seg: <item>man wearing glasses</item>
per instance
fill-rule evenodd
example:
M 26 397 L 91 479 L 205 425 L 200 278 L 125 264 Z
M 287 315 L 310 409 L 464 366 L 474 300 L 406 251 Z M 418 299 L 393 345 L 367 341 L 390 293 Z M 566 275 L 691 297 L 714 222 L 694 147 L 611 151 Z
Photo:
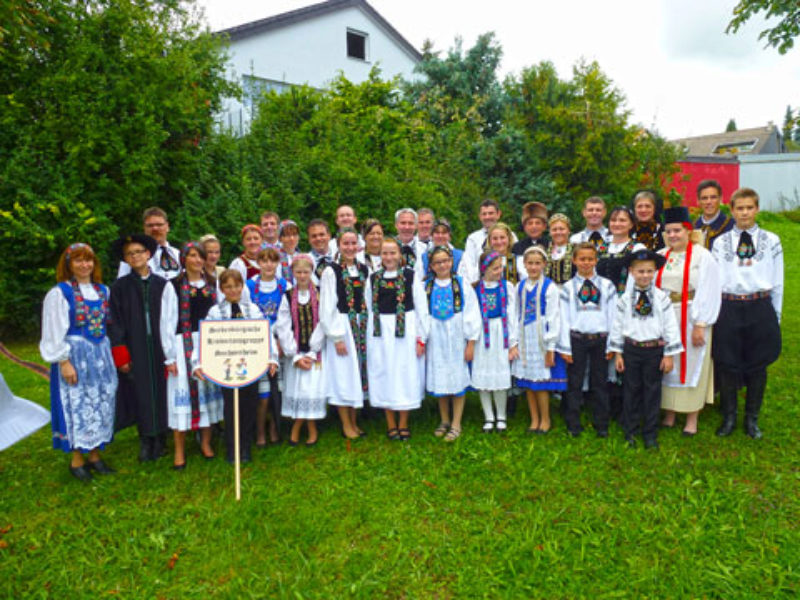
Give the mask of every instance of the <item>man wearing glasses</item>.
M 170 230 L 168 219 L 165 211 L 157 207 L 152 207 L 145 210 L 143 214 L 143 225 L 144 233 L 156 241 L 157 246 L 148 263 L 152 272 L 168 280 L 173 279 L 180 274 L 179 250 L 171 246 L 167 240 L 167 236 Z M 121 261 L 117 277 L 122 277 L 130 273 L 130 267 L 127 262 Z

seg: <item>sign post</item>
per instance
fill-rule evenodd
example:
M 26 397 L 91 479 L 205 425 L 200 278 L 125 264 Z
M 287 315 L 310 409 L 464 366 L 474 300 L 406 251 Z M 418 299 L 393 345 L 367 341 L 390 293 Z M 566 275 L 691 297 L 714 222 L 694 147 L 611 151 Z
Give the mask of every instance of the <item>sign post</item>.
M 241 467 L 239 412 L 239 388 L 249 385 L 261 378 L 268 371 L 271 339 L 269 321 L 265 319 L 235 319 L 231 320 L 204 320 L 199 322 L 199 352 L 200 366 L 204 377 L 216 384 L 234 390 L 233 422 L 234 432 L 235 493 L 237 501 L 241 498 Z M 232 426 L 226 422 L 226 427 Z

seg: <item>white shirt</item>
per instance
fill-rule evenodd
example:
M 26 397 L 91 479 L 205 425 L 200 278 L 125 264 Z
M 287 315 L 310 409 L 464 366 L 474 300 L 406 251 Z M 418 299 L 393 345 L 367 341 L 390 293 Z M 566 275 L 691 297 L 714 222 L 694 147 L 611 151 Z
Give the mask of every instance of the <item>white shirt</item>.
M 581 243 L 589 241 L 590 237 L 595 231 L 599 232 L 606 243 L 610 242 L 612 237 L 609 231 L 605 226 L 601 226 L 598 230 L 593 230 L 585 229 L 579 232 L 572 234 L 569 239 L 570 243 L 575 244 Z
M 482 327 L 482 321 L 477 296 L 472 289 L 464 285 L 462 280 L 462 286 L 461 293 L 463 302 L 461 311 L 462 319 L 462 328 L 465 341 L 475 341 L 479 339 Z M 434 287 L 446 288 L 452 286 L 452 278 L 443 279 L 434 278 Z M 429 332 L 431 328 L 430 324 L 437 320 L 429 313 Z
M 558 286 L 552 280 L 547 288 L 543 299 L 546 306 L 544 317 L 537 314 L 536 323 L 540 343 L 545 351 L 555 351 L 559 337 L 560 329 L 560 303 L 559 299 L 560 291 Z M 518 304 L 520 338 L 525 337 L 523 332 L 525 316 L 525 296 L 531 293 L 536 285 L 544 285 L 544 276 L 537 282 L 526 278 L 516 287 L 519 292 Z M 541 294 L 541 290 L 537 290 L 537 294 Z
M 780 323 L 781 316 L 784 284 L 784 257 L 780 238 L 775 234 L 762 229 L 756 225 L 747 230 L 753 240 L 755 255 L 747 261 L 741 262 L 736 253 L 742 231 L 736 226 L 716 239 L 711 253 L 720 265 L 722 293 L 744 295 L 762 292 L 770 292 L 773 307 Z
M 578 298 L 578 293 L 586 279 L 577 274 L 562 286 L 560 297 L 560 312 L 561 324 L 557 349 L 560 354 L 572 355 L 570 333 L 572 331 L 588 334 L 606 333 L 610 331 L 615 313 L 617 296 L 615 288 L 611 281 L 594 273 L 590 279 L 600 292 L 600 298 L 598 303 L 588 302 L 584 304 Z
M 618 299 L 608 344 L 609 351 L 620 353 L 623 352 L 625 337 L 640 342 L 660 339 L 665 342 L 664 351 L 664 356 L 671 356 L 679 354 L 683 351 L 680 332 L 669 294 L 663 290 L 657 288 L 652 284 L 643 290 L 634 285 L 628 287 L 623 295 Z M 640 296 L 641 290 L 647 294 L 652 308 L 651 314 L 644 316 L 638 314 L 634 308 Z
M 470 285 L 476 282 L 480 277 L 479 261 L 484 248 L 488 233 L 486 229 L 482 228 L 469 234 L 466 240 L 464 250 L 458 270 L 458 274 L 464 279 L 465 283 Z M 517 237 L 512 231 L 512 235 L 511 246 L 518 241 Z M 526 272 L 522 269 L 521 273 Z
M 321 323 L 318 322 L 313 331 L 309 343 L 310 348 L 308 352 L 299 352 L 297 342 L 294 335 L 290 303 L 285 294 L 281 301 L 275 326 L 275 335 L 278 340 L 285 355 L 292 359 L 293 365 L 306 356 L 316 362 L 325 340 L 325 335 Z M 298 304 L 305 306 L 310 300 L 310 292 L 306 290 L 298 290 Z
M 338 296 L 336 276 L 334 269 L 326 267 L 323 271 L 320 280 L 320 303 L 319 310 L 320 322 L 324 334 L 335 342 L 343 341 L 348 328 L 349 318 L 347 314 L 338 312 Z M 355 278 L 358 274 L 358 265 L 354 264 L 347 267 L 348 274 Z
M 180 255 L 180 251 L 166 242 L 164 246 L 158 246 L 154 253 L 149 260 L 148 264 L 152 272 L 168 280 L 173 279 L 179 275 L 181 271 Z M 169 254 L 174 259 L 177 269 L 167 271 L 162 269 L 160 264 L 164 247 Z M 121 261 L 119 266 L 117 278 L 120 278 L 132 272 L 130 266 L 125 261 Z

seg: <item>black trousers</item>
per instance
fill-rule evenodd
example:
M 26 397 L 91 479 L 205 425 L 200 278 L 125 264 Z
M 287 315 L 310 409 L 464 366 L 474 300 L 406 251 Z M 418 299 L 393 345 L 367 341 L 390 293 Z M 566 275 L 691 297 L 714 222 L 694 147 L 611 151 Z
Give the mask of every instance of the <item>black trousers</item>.
M 724 415 L 736 417 L 738 400 L 738 390 L 740 381 L 746 388 L 745 415 L 758 418 L 762 404 L 767 382 L 767 370 L 764 368 L 742 374 L 738 371 L 720 370 L 720 404 Z
M 626 343 L 623 349 L 623 358 L 625 366 L 623 382 L 623 423 L 626 439 L 630 439 L 641 431 L 642 437 L 646 440 L 653 440 L 657 438 L 660 411 L 662 374 L 660 364 L 663 357 L 663 347 L 643 348 Z
M 588 339 L 573 331 L 571 337 L 572 362 L 567 369 L 568 382 L 564 415 L 568 430 L 574 434 L 578 433 L 582 430 L 580 422 L 580 410 L 583 392 L 582 387 L 587 364 L 589 365 L 589 383 L 593 398 L 592 406 L 593 410 L 593 423 L 596 431 L 607 431 L 609 423 L 609 404 L 607 386 L 606 336 L 599 337 L 594 339 Z
M 242 460 L 251 460 L 251 448 L 255 438 L 256 413 L 259 399 L 258 390 L 258 382 L 239 388 L 240 455 Z M 226 456 L 229 461 L 234 460 L 235 454 L 234 423 L 234 388 L 223 388 L 225 432 Z
M 271 419 L 275 424 L 279 439 L 282 438 L 281 433 L 281 424 L 282 396 L 278 382 L 278 372 L 277 374 L 268 376 L 270 385 L 270 395 L 268 405 Z

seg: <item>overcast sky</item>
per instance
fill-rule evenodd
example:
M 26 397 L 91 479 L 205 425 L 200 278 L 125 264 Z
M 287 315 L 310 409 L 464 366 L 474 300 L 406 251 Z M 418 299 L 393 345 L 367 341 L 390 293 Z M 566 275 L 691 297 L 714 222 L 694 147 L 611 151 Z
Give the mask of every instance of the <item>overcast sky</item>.
M 800 108 L 800 47 L 783 56 L 756 39 L 765 22 L 753 22 L 734 36 L 723 33 L 736 0 L 491 0 L 368 0 L 370 4 L 419 50 L 427 38 L 433 41 L 435 49 L 448 50 L 458 35 L 463 38 L 464 48 L 470 48 L 478 34 L 493 30 L 505 53 L 500 72 L 517 74 L 525 67 L 547 59 L 555 64 L 562 77 L 570 77 L 572 67 L 581 57 L 596 61 L 626 97 L 634 121 L 655 129 L 669 139 L 720 132 L 733 117 L 740 129 L 765 125 L 770 120 L 781 126 L 787 105 Z M 314 0 L 198 0 L 213 31 L 313 4 Z

